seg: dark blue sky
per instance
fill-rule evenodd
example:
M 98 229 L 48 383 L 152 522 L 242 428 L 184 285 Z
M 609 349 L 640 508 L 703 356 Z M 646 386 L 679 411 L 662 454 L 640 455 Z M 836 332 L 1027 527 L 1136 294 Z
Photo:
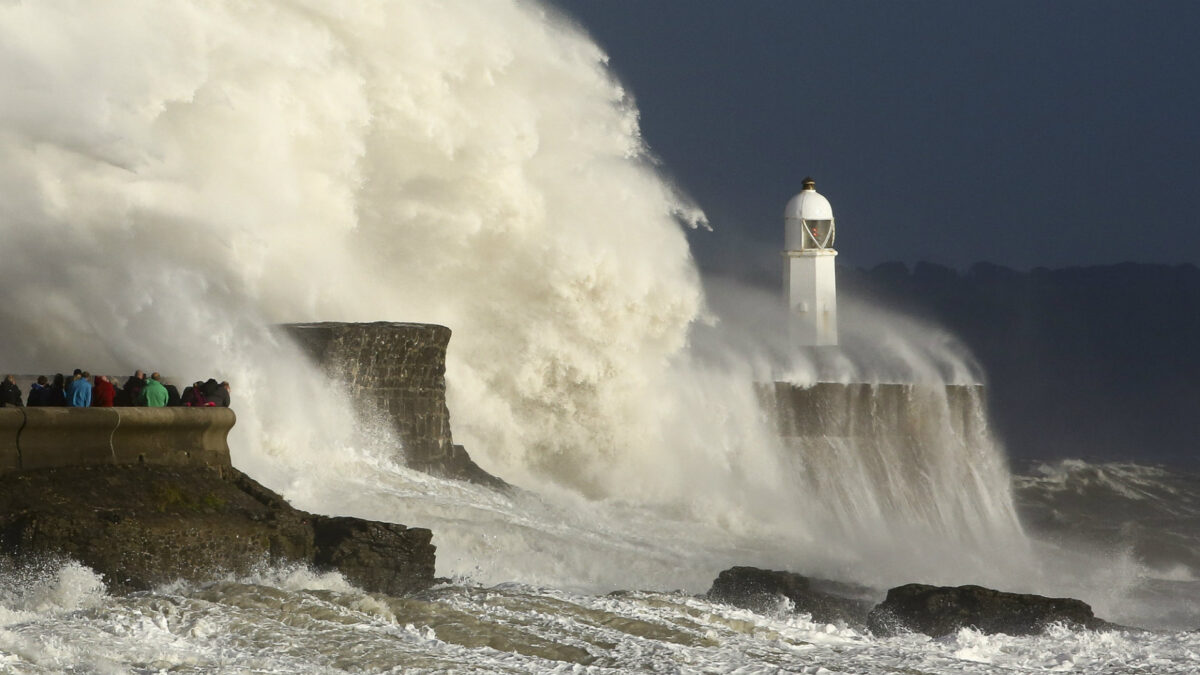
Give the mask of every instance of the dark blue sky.
M 641 111 L 643 133 L 669 176 L 707 212 L 717 232 L 692 234 L 693 247 L 704 269 L 747 276 L 778 275 L 783 206 L 808 174 L 833 205 L 838 222 L 839 263 L 864 267 L 890 260 L 926 260 L 962 268 L 981 260 L 1022 268 L 1133 262 L 1200 263 L 1200 2 L 973 1 L 861 2 L 557 0 L 610 54 L 612 68 L 632 92 Z

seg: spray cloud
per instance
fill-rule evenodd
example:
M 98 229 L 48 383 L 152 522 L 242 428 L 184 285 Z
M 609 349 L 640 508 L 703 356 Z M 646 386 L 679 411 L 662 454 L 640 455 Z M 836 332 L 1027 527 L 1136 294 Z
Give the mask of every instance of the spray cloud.
M 0 304 L 0 350 L 12 368 L 45 371 L 83 365 L 98 373 L 150 368 L 188 378 L 214 372 L 234 382 L 239 419 L 232 441 L 235 463 L 277 485 L 327 463 L 330 454 L 374 440 L 353 435 L 354 415 L 269 327 L 286 321 L 427 321 L 454 329 L 447 365 L 455 434 L 486 467 L 521 485 L 673 508 L 735 529 L 798 530 L 806 499 L 763 418 L 752 382 L 780 374 L 778 351 L 704 327 L 710 315 L 683 229 L 704 219 L 648 162 L 631 99 L 606 69 L 605 56 L 584 34 L 538 4 L 513 0 L 318 1 L 118 0 L 110 3 L 9 3 L 0 5 L 0 71 L 5 103 L 0 109 L 0 236 L 4 241 L 6 300 Z M 784 369 L 794 379 L 816 378 L 821 367 L 801 360 Z M 857 364 L 835 364 L 839 372 L 865 374 Z M 904 340 L 891 352 L 905 359 Z

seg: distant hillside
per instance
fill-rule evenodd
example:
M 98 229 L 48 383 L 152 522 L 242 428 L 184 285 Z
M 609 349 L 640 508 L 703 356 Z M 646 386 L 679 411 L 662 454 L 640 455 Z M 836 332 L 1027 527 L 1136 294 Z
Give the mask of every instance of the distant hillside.
M 1172 266 L 1132 264 L 1021 272 L 982 262 L 965 272 L 921 262 L 911 269 L 900 263 L 887 263 L 866 271 L 839 267 L 839 290 L 936 322 L 962 338 L 987 370 L 993 422 L 1012 455 L 1022 457 L 1134 458 L 1172 463 L 1200 464 L 1200 269 L 1193 265 Z

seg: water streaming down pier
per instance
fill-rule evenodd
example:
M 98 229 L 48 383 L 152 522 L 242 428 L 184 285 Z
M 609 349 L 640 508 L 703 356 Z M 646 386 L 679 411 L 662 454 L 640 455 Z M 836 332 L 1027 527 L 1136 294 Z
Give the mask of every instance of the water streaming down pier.
M 898 533 L 922 533 L 953 541 L 987 546 L 1024 539 L 1011 498 L 1008 467 L 988 425 L 984 387 L 979 385 L 869 383 L 819 383 L 805 387 L 777 381 L 758 390 L 800 479 L 800 484 L 817 502 L 835 505 L 826 515 L 834 526 L 850 533 L 877 535 L 881 526 Z

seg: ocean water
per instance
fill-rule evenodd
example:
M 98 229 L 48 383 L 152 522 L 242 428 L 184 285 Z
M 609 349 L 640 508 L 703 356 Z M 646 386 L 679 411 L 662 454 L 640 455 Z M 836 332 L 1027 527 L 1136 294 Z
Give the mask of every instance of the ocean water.
M 1027 462 L 1014 478 L 1015 501 L 1027 527 L 1047 550 L 1094 563 L 1103 561 L 1114 570 L 1128 565 L 1128 573 L 1138 580 L 1123 599 L 1116 600 L 1109 612 L 1126 624 L 1171 630 L 1200 630 L 1200 475 L 1193 470 L 1128 463 L 1090 463 L 1080 460 L 1064 460 L 1051 463 Z
M 1060 519 L 1061 528 L 1030 525 L 1037 547 L 1087 549 L 1089 560 L 1124 560 L 1119 598 L 1106 587 L 1083 589 L 1102 617 L 1132 626 L 1124 630 L 1093 632 L 1055 627 L 1036 637 L 986 636 L 970 629 L 936 640 L 916 633 L 881 639 L 853 626 L 819 624 L 782 602 L 775 611 L 761 614 L 713 603 L 699 596 L 722 565 L 763 555 L 745 542 L 704 539 L 703 531 L 627 509 L 568 513 L 530 495 L 507 496 L 431 479 L 382 462 L 373 470 L 391 486 L 358 491 L 346 509 L 390 503 L 398 510 L 418 512 L 417 502 L 432 502 L 421 522 L 433 520 L 441 573 L 451 575 L 432 590 L 405 598 L 365 593 L 337 576 L 299 568 L 265 568 L 250 577 L 219 579 L 197 585 L 179 583 L 125 596 L 111 595 L 92 571 L 73 562 L 0 575 L 0 671 L 15 673 L 363 673 L 386 672 L 942 673 L 1041 672 L 1118 673 L 1193 673 L 1200 653 L 1199 587 L 1192 560 L 1161 551 L 1152 562 L 1137 555 L 1138 541 L 1196 537 L 1196 514 L 1184 515 L 1176 504 L 1194 504 L 1200 493 L 1197 476 L 1137 465 L 1094 465 L 1072 460 L 1014 476 L 1018 506 L 1030 521 L 1038 514 Z M 1132 520 L 1092 530 L 1087 519 L 1109 520 L 1113 502 L 1141 510 Z M 640 587 L 652 569 L 662 576 L 654 588 Z M 1080 487 L 1098 502 L 1080 509 Z M 1191 524 L 1160 527 L 1157 523 L 1181 517 Z M 1154 493 L 1175 495 L 1168 503 L 1152 501 Z M 1088 568 L 1072 557 L 1082 577 Z M 597 565 L 589 579 L 587 560 Z M 333 494 L 347 485 L 326 487 Z

